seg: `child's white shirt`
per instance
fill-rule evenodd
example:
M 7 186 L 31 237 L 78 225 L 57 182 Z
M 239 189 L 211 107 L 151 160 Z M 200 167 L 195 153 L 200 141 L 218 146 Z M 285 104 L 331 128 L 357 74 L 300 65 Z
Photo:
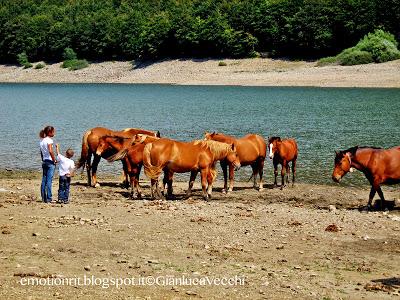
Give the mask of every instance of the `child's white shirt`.
M 75 168 L 75 166 L 74 161 L 60 154 L 58 154 L 57 158 L 59 166 L 59 176 L 64 176 L 67 174 L 71 174 Z

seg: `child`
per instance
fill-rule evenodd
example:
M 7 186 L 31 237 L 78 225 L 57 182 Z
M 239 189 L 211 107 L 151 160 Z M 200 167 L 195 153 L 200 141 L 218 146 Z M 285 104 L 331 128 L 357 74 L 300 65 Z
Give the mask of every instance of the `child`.
M 74 174 L 75 165 L 72 159 L 74 152 L 71 148 L 66 151 L 66 156 L 61 155 L 59 149 L 59 144 L 56 144 L 57 159 L 59 166 L 59 183 L 58 198 L 58 202 L 66 204 L 69 203 L 69 194 L 71 178 Z

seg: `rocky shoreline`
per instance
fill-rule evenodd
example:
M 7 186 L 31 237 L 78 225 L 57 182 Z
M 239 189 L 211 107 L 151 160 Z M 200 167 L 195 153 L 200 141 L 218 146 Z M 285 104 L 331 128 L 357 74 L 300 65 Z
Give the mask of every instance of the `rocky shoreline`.
M 18 66 L 0 65 L 0 82 L 17 83 L 122 83 L 155 84 L 200 85 L 232 85 L 255 86 L 303 86 L 326 87 L 349 87 L 400 88 L 400 60 L 379 64 L 372 64 L 352 66 L 333 66 L 317 67 L 315 61 L 291 61 L 278 59 L 256 58 L 254 59 L 180 59 L 166 60 L 136 64 L 128 61 L 122 61 L 93 63 L 87 68 L 75 71 L 69 71 L 60 67 L 61 63 L 51 64 L 42 69 L 24 69 Z

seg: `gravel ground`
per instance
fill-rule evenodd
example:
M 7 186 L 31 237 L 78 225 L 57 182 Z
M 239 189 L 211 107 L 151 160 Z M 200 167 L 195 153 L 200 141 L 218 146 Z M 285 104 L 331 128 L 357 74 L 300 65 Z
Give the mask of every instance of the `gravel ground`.
M 0 299 L 144 299 L 386 299 L 398 299 L 400 291 L 400 193 L 397 187 L 384 187 L 386 198 L 394 201 L 395 209 L 388 212 L 367 212 L 358 210 L 367 204 L 368 187 L 358 188 L 302 184 L 282 190 L 268 186 L 261 192 L 252 189 L 250 183 L 240 181 L 232 194 L 225 195 L 221 193 L 222 182 L 216 182 L 212 200 L 208 203 L 202 200 L 198 181 L 192 198 L 183 199 L 186 182 L 174 182 L 174 190 L 178 199 L 174 201 L 129 200 L 127 191 L 119 186 L 117 177 L 104 177 L 100 188 L 86 188 L 84 177 L 76 176 L 71 187 L 71 203 L 67 205 L 40 203 L 39 196 L 40 174 L 2 171 L 0 175 Z M 236 285 L 221 286 L 215 283 L 202 285 L 183 285 L 176 281 L 166 282 L 165 278 L 173 279 L 184 278 L 197 281 L 231 278 Z M 98 285 L 61 285 L 61 280 L 76 278 L 85 279 L 96 278 Z M 151 280 L 142 285 L 129 285 L 132 278 L 158 278 L 159 285 L 153 285 Z M 48 277 L 53 280 L 53 286 L 38 286 L 26 285 L 28 280 L 45 283 Z M 125 279 L 127 286 L 107 285 L 105 280 Z M 148 194 L 148 181 L 142 183 L 144 192 Z M 53 184 L 53 192 L 57 192 L 57 177 Z

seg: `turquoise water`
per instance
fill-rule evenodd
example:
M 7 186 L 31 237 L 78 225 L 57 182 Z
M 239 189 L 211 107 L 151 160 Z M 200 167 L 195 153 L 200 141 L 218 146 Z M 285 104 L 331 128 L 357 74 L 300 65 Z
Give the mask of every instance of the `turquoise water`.
M 76 152 L 75 160 L 79 157 L 83 131 L 93 127 L 101 126 L 117 129 L 137 127 L 161 131 L 162 136 L 185 141 L 202 138 L 204 131 L 217 131 L 241 137 L 247 133 L 256 133 L 265 136 L 295 137 L 299 144 L 298 182 L 329 184 L 333 166 L 334 150 L 342 150 L 357 145 L 388 147 L 400 145 L 400 89 L 321 88 L 283 87 L 184 86 L 162 85 L 82 84 L 0 84 L 0 168 L 41 170 L 38 143 L 38 131 L 48 123 L 57 129 L 55 140 L 64 149 L 71 146 Z M 362 176 L 354 173 L 345 177 L 344 184 L 357 185 L 366 183 Z M 119 172 L 120 164 L 111 164 L 101 161 L 98 172 Z M 268 183 L 272 180 L 272 163 L 268 158 L 265 168 Z M 238 176 L 242 179 L 248 179 L 251 173 L 251 167 L 240 169 Z

